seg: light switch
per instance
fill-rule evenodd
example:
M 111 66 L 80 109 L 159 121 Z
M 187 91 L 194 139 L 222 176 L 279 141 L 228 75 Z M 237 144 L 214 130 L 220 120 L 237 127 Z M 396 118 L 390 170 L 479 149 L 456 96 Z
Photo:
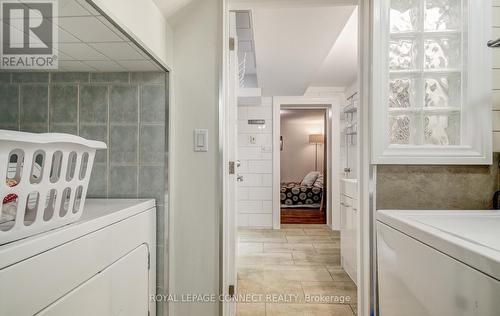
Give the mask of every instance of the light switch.
M 197 152 L 207 152 L 208 150 L 208 130 L 206 129 L 195 129 L 194 132 L 194 151 Z

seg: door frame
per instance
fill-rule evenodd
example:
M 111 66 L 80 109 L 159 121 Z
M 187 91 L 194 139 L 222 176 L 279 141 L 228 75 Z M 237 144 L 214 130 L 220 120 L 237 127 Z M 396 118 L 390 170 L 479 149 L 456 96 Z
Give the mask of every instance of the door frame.
M 280 144 L 281 115 L 280 114 L 281 109 L 325 109 L 327 112 L 326 132 L 327 138 L 326 148 L 327 172 L 326 187 L 328 191 L 326 207 L 327 225 L 332 228 L 332 223 L 340 223 L 340 213 L 334 214 L 334 205 L 340 205 L 340 169 L 341 165 L 340 160 L 340 110 L 342 93 L 337 97 L 324 98 L 318 97 L 273 97 L 273 157 L 272 170 L 273 178 L 272 182 L 273 202 L 272 206 L 273 229 L 280 229 L 281 225 L 280 181 L 281 175 L 280 168 L 281 164 L 280 159 L 281 155 Z M 335 230 L 340 229 L 340 226 L 335 225 Z
M 376 166 L 371 164 L 371 143 L 370 135 L 372 127 L 371 122 L 371 108 L 373 83 L 372 78 L 373 46 L 372 39 L 372 23 L 376 23 L 379 17 L 373 14 L 371 0 L 347 1 L 339 1 L 338 5 L 358 5 L 358 49 L 359 71 L 358 77 L 359 87 L 358 132 L 359 153 L 358 166 L 359 174 L 358 189 L 359 205 L 358 256 L 358 293 L 357 297 L 358 315 L 372 315 L 377 315 L 377 293 L 375 233 L 375 216 Z M 227 21 L 229 17 L 229 10 L 245 9 L 244 5 L 236 3 L 230 6 L 229 0 L 222 0 L 222 32 L 223 36 L 221 46 L 223 47 L 220 84 L 219 113 L 222 113 L 225 107 L 225 94 L 228 88 L 228 83 L 226 73 L 228 64 L 229 32 Z M 228 260 L 226 246 L 223 237 L 229 228 L 224 218 L 227 211 L 222 207 L 225 196 L 225 191 L 219 199 L 221 207 L 220 234 L 220 294 L 228 293 L 223 280 L 227 279 L 229 271 L 236 268 L 236 262 Z M 220 314 L 226 316 L 232 316 L 229 311 L 227 302 L 221 302 Z M 221 152 L 220 159 L 221 173 L 223 173 L 224 165 L 223 153 L 225 149 L 221 144 L 219 148 Z M 219 123 L 219 136 L 223 133 L 226 127 L 222 119 Z M 288 1 L 279 1 L 282 5 Z M 293 6 L 299 5 L 293 1 Z M 302 5 L 308 4 L 301 1 Z

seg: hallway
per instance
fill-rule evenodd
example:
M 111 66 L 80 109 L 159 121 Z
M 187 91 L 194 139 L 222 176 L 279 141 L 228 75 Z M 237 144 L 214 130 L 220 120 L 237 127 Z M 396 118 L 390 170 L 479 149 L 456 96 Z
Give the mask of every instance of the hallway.
M 300 316 L 304 315 L 313 316 L 351 316 L 355 315 L 356 303 L 356 286 L 340 266 L 340 238 L 339 233 L 333 232 L 325 225 L 283 225 L 281 230 L 261 229 L 239 229 L 238 278 L 238 295 L 253 294 L 245 303 L 237 303 L 237 316 Z

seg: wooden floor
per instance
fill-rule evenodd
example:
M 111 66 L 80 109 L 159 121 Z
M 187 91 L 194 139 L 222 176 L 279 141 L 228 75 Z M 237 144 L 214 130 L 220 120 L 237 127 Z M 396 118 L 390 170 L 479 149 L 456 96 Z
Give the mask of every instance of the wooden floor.
M 319 209 L 307 209 L 309 208 L 300 209 L 294 208 L 296 209 L 281 208 L 281 224 L 326 224 L 326 217 L 324 212 L 320 212 Z

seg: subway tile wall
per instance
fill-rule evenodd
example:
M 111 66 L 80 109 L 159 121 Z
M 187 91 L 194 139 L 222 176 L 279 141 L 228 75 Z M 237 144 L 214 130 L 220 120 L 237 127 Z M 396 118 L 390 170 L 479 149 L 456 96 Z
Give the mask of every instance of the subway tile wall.
M 155 198 L 158 206 L 157 219 L 158 240 L 157 251 L 158 281 L 159 291 L 163 292 L 165 280 L 166 233 L 165 195 L 166 195 L 167 164 L 166 124 L 168 120 L 168 76 L 163 72 L 105 73 L 62 72 L 58 73 L 24 72 L 8 73 L 1 72 L 0 77 L 0 129 L 6 129 L 33 132 L 58 132 L 74 134 L 89 139 L 103 141 L 108 145 L 108 150 L 102 150 L 97 153 L 88 192 L 88 197 L 105 198 Z
M 261 106 L 238 106 L 238 158 L 241 162 L 241 165 L 238 169 L 238 173 L 243 176 L 243 181 L 238 183 L 238 225 L 241 227 L 272 227 L 272 98 L 263 98 Z M 248 119 L 264 119 L 266 123 L 264 127 L 248 124 Z

